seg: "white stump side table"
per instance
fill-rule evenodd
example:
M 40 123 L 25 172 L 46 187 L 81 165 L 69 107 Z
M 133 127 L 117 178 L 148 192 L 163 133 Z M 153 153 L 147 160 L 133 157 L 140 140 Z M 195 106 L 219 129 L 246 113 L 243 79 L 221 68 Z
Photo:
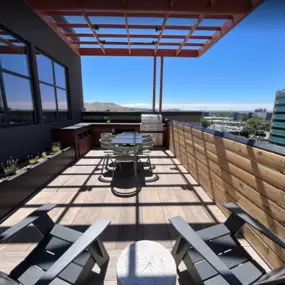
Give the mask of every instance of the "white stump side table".
M 176 264 L 170 252 L 164 247 L 158 243 L 153 241 L 143 240 L 134 243 L 124 249 L 119 258 L 117 265 L 117 280 L 119 285 L 138 285 L 142 284 L 155 285 L 176 285 Z

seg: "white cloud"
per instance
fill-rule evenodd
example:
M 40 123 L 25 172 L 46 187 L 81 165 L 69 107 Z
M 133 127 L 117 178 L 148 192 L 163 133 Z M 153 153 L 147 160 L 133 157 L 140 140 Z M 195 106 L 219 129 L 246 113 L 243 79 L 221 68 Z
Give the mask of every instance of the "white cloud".
M 194 111 L 214 110 L 219 111 L 253 111 L 254 109 L 261 108 L 265 108 L 269 111 L 272 111 L 273 107 L 273 105 L 269 103 L 253 103 L 243 104 L 237 103 L 233 104 L 229 103 L 225 103 L 221 104 L 217 103 L 208 103 L 210 104 L 205 103 L 183 104 L 168 104 L 167 103 L 163 104 L 163 110 L 172 109 L 176 109 Z M 137 108 L 152 108 L 152 105 L 148 103 L 130 103 L 128 104 L 123 104 L 122 106 Z M 156 104 L 156 108 L 158 108 L 158 104 Z

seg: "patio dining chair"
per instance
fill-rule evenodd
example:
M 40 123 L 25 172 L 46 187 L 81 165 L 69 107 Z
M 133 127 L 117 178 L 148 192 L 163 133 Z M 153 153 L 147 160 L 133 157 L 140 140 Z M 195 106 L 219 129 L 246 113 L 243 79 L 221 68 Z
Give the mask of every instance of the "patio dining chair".
M 152 168 L 150 157 L 151 149 L 153 147 L 154 143 L 154 141 L 151 135 L 146 135 L 142 137 L 142 141 L 143 141 L 142 145 L 139 146 L 138 155 L 139 160 L 143 159 L 141 158 L 146 158 L 146 162 L 149 166 L 150 171 Z
M 108 137 L 112 136 L 112 133 L 101 133 L 100 136 L 100 138 Z
M 111 142 L 113 138 L 113 137 L 106 136 L 100 139 L 99 140 L 101 148 L 105 149 L 104 150 L 104 155 L 102 165 L 102 169 L 101 174 L 103 173 L 104 169 L 108 170 L 109 161 L 113 162 L 112 158 L 113 158 L 114 153 L 113 152 L 113 146 Z
M 9 275 L 0 272 L 0 284 L 11 285 L 19 284 L 26 285 L 59 285 L 84 284 L 85 280 L 89 277 L 93 267 L 96 263 L 102 270 L 106 268 L 109 260 L 109 256 L 100 238 L 100 236 L 111 222 L 107 220 L 99 220 L 88 228 L 84 233 L 54 223 L 47 213 L 57 205 L 46 204 L 36 210 L 15 225 L 4 232 L 0 236 L 0 244 L 7 241 L 16 235 L 21 235 L 21 231 L 31 225 L 33 225 L 42 237 L 36 247 L 30 252 L 26 258 L 11 271 Z
M 233 203 L 227 203 L 223 206 L 228 209 L 231 213 L 225 223 L 216 225 L 210 227 L 196 232 L 179 216 L 169 219 L 179 235 L 178 239 L 175 244 L 172 250 L 172 254 L 178 267 L 183 260 L 195 284 L 218 285 L 270 285 L 285 284 L 285 266 L 268 273 L 255 261 L 241 245 L 235 236 L 246 223 L 248 225 L 261 233 L 284 249 L 285 247 L 285 242 L 246 212 Z
M 112 181 L 114 178 L 114 174 L 116 170 L 118 164 L 121 169 L 121 164 L 124 163 L 133 163 L 133 167 L 135 176 L 136 181 L 137 180 L 137 176 L 138 168 L 137 170 L 138 158 L 138 154 L 139 146 L 137 145 L 133 145 L 135 146 L 117 146 L 113 148 L 113 152 L 114 154 L 113 156 L 114 160 L 114 164 L 112 176 Z

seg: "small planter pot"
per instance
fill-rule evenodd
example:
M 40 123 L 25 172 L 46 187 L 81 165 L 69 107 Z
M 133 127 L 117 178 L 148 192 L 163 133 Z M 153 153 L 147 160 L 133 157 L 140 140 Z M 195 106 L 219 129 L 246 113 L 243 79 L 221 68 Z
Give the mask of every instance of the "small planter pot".
M 29 165 L 27 168 L 22 171 L 21 170 L 15 175 L 9 177 L 0 183 L 0 222 L 1 222 L 39 191 L 43 188 L 53 179 L 59 174 L 75 160 L 75 153 L 74 149 L 69 147 L 57 153 L 52 154 L 33 165 Z
M 27 166 L 27 169 L 33 169 L 38 166 L 47 161 L 49 159 L 47 158 L 41 158 L 37 163 L 33 164 Z

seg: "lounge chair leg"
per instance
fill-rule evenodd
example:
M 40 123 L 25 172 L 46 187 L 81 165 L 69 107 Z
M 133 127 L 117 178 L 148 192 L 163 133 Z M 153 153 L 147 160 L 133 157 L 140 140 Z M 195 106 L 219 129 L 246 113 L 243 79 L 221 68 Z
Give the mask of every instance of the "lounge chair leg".
M 176 263 L 177 267 L 179 266 L 182 260 L 183 260 L 185 255 L 186 255 L 189 248 L 189 246 L 187 242 L 180 236 L 179 237 L 175 243 L 175 244 L 171 252 L 172 255 Z
M 98 265 L 100 268 L 109 260 L 109 256 L 105 247 L 101 239 L 96 239 L 89 248 L 90 252 Z
M 198 285 L 204 285 L 204 283 L 201 278 L 196 269 L 191 259 L 188 254 L 186 254 L 183 260 L 184 263 L 190 276 L 193 281 L 193 284 Z

